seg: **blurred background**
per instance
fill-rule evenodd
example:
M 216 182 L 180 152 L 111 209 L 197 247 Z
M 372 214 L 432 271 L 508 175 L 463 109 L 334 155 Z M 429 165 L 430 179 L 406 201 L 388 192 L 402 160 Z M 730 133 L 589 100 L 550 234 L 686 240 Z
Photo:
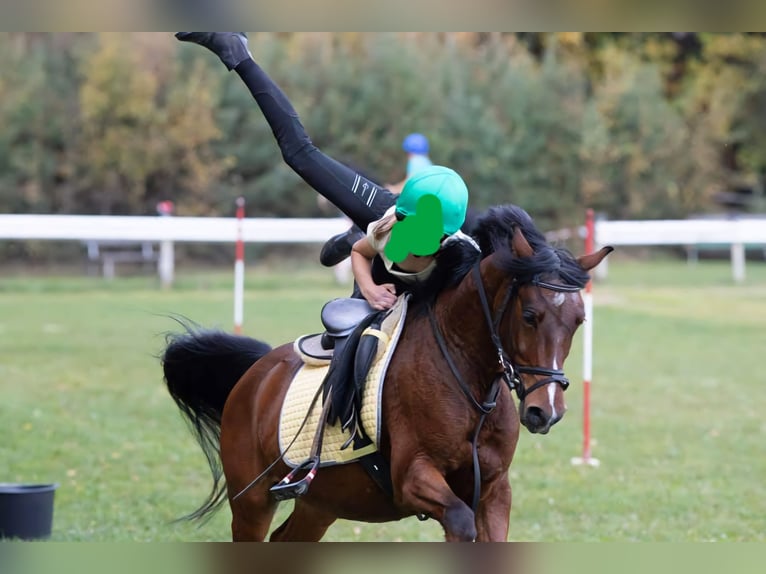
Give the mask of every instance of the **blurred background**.
M 766 34 L 752 33 L 265 33 L 250 34 L 254 57 L 289 95 L 314 141 L 322 150 L 385 183 L 401 181 L 406 165 L 401 148 L 403 136 L 416 130 L 430 137 L 432 161 L 455 168 L 468 181 L 474 208 L 509 202 L 523 206 L 546 231 L 581 223 L 585 206 L 610 219 L 683 218 L 700 213 L 766 212 Z M 247 199 L 249 217 L 326 217 L 314 194 L 283 162 L 264 119 L 241 82 L 207 51 L 180 44 L 168 33 L 2 33 L 0 41 L 0 213 L 149 215 L 162 200 L 174 201 L 177 215 L 231 215 L 236 196 Z M 1 260 L 29 263 L 79 261 L 83 251 L 68 244 L 2 242 Z M 213 259 L 218 251 L 209 247 L 176 254 Z
M 531 541 L 766 541 L 765 389 L 761 357 L 766 346 L 766 270 L 763 240 L 750 243 L 734 234 L 706 238 L 711 221 L 747 220 L 757 236 L 766 210 L 766 33 L 268 33 L 250 34 L 253 56 L 287 93 L 317 147 L 384 183 L 401 181 L 407 168 L 401 140 L 412 131 L 428 136 L 432 161 L 455 168 L 467 180 L 474 209 L 510 202 L 526 208 L 541 228 L 580 254 L 586 208 L 602 223 L 624 223 L 629 242 L 609 257 L 608 273 L 595 282 L 591 448 L 601 467 L 573 466 L 569 460 L 581 453 L 583 409 L 582 335 L 577 334 L 567 366 L 569 412 L 547 437 L 523 432 L 509 476 L 514 492 L 510 540 Z M 234 242 L 179 241 L 175 245 L 176 276 L 171 289 L 158 289 L 156 245 L 107 271 L 80 240 L 41 240 L 44 229 L 31 231 L 28 239 L 8 238 L 0 225 L 0 482 L 58 483 L 52 538 L 56 541 L 177 541 L 230 539 L 228 507 L 203 527 L 171 521 L 196 508 L 211 488 L 207 464 L 163 385 L 159 359 L 166 332 L 179 329 L 169 315 L 179 313 L 205 326 L 232 327 Z M 347 226 L 286 166 L 264 118 L 240 80 L 206 50 L 178 43 L 171 33 L 0 33 L 0 216 L 64 215 L 230 218 L 233 238 L 236 197 L 245 197 L 247 218 L 321 218 Z M 350 277 L 337 277 L 317 262 L 322 240 L 300 244 L 247 243 L 243 333 L 277 345 L 320 329 L 319 312 L 326 300 L 350 294 Z M 386 525 L 339 521 L 328 532 L 327 540 L 441 540 L 439 524 L 412 519 Z M 703 223 L 690 246 L 631 224 L 669 222 L 668 236 L 687 218 Z M 273 526 L 290 512 L 285 504 Z

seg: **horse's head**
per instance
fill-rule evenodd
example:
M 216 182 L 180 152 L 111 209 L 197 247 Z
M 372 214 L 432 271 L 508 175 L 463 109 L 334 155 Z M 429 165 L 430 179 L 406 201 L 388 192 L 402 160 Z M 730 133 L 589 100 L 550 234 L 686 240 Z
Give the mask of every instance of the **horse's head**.
M 578 283 L 568 284 L 555 277 L 555 272 L 549 278 L 543 273 L 528 281 L 517 283 L 510 288 L 516 290 L 508 315 L 506 326 L 510 331 L 511 363 L 517 371 L 520 401 L 520 420 L 529 431 L 544 434 L 561 419 L 567 408 L 563 392 L 569 384 L 563 372 L 564 362 L 570 351 L 573 335 L 585 318 L 583 300 L 579 291 L 582 286 Z M 583 274 L 593 268 L 612 250 L 605 247 L 598 252 L 573 259 L 569 264 L 577 264 Z M 512 241 L 514 254 L 522 258 L 534 258 L 534 253 L 521 230 L 517 228 Z
M 483 252 L 492 254 L 484 264 L 494 271 L 497 288 L 490 306 L 507 361 L 506 372 L 512 373 L 520 401 L 519 410 L 521 423 L 531 432 L 546 434 L 567 410 L 563 393 L 569 383 L 563 372 L 564 362 L 569 353 L 574 333 L 585 318 L 584 304 L 580 292 L 589 279 L 588 272 L 613 250 L 610 246 L 575 259 L 567 250 L 551 247 L 533 225 L 527 214 L 519 208 L 502 208 L 510 211 L 491 211 L 479 236 Z M 487 224 L 494 217 L 507 224 L 511 223 L 510 232 L 504 236 L 487 235 Z

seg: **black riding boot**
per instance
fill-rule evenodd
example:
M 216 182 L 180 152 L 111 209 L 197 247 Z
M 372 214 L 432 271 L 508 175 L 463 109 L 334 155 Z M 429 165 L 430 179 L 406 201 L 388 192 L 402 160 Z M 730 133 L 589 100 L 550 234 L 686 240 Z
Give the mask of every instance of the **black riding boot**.
M 248 42 L 246 34 L 242 32 L 179 32 L 174 35 L 180 41 L 196 43 L 207 48 L 218 56 L 230 71 L 238 66 L 242 62 L 253 57 L 248 48 Z
M 322 265 L 329 267 L 335 266 L 349 256 L 354 243 L 366 235 L 358 226 L 355 225 L 346 231 L 330 238 L 324 245 L 320 253 L 320 261 Z

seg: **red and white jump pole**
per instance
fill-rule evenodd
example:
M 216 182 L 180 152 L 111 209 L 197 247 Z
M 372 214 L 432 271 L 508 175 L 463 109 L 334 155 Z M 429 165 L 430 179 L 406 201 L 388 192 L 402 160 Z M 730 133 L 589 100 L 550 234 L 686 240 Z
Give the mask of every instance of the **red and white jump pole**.
M 243 315 L 244 283 L 244 244 L 242 227 L 245 211 L 245 198 L 239 197 L 236 201 L 237 234 L 236 238 L 235 259 L 234 292 L 234 332 L 237 334 L 242 334 Z
M 586 319 L 583 325 L 584 333 L 583 352 L 583 435 L 582 456 L 572 458 L 571 462 L 575 465 L 583 465 L 598 466 L 601 461 L 591 456 L 590 407 L 590 389 L 592 377 L 593 331 L 593 311 L 592 280 L 587 283 L 583 297 Z M 594 252 L 595 240 L 595 234 L 594 213 L 592 209 L 587 209 L 586 218 L 585 255 Z

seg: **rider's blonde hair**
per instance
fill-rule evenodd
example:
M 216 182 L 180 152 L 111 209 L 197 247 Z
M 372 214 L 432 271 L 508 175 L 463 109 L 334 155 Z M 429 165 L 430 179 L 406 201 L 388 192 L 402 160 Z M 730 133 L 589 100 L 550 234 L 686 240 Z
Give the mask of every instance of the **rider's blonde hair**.
M 378 221 L 375 225 L 372 231 L 375 241 L 379 241 L 383 239 L 384 236 L 390 232 L 397 220 L 395 212 L 385 216 Z

